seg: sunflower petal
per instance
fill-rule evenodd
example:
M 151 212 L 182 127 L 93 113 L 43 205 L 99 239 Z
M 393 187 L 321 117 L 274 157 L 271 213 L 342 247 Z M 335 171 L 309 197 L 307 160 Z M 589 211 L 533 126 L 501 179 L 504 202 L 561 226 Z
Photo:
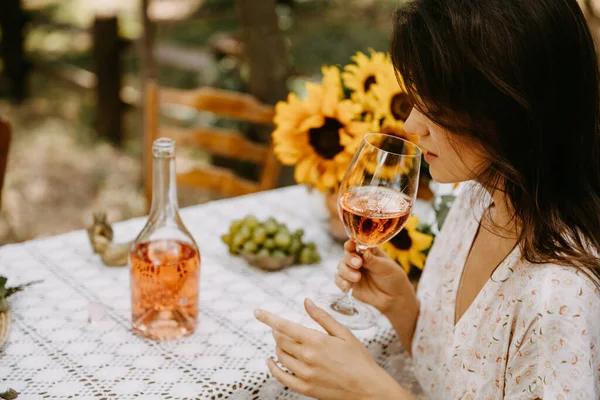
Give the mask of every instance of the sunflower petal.
M 419 251 L 423 251 L 428 249 L 431 245 L 433 241 L 433 236 L 415 230 L 409 232 L 409 235 L 412 240 L 412 247 Z
M 406 273 L 410 272 L 411 265 L 410 260 L 409 251 L 398 251 L 397 254 L 397 259 L 399 263 L 403 268 Z
M 409 231 L 413 231 L 417 229 L 419 222 L 419 217 L 415 215 L 411 215 L 408 220 L 404 228 L 405 229 Z
M 337 177 L 336 176 L 335 171 L 330 168 L 327 168 L 326 172 L 324 173 L 322 177 L 323 183 L 324 186 L 328 188 L 332 188 L 336 186 L 337 181 Z
M 426 255 L 420 252 L 415 249 L 411 249 L 409 250 L 410 256 L 410 260 L 411 264 L 420 269 L 423 270 L 426 258 Z
M 325 118 L 321 115 L 317 114 L 309 117 L 304 120 L 298 127 L 297 131 L 302 133 L 303 132 L 308 132 L 310 129 L 322 127 L 325 122 Z
M 314 163 L 318 162 L 314 156 L 308 156 L 302 160 L 296 165 L 294 177 L 297 182 L 310 182 L 309 177 L 311 167 L 313 167 Z

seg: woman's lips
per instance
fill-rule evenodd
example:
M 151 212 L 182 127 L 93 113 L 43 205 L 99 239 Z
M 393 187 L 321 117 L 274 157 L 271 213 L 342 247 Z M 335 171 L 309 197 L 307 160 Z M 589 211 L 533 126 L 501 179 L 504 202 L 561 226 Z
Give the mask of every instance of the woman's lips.
M 427 163 L 430 163 L 438 157 L 436 154 L 426 151 L 424 151 L 424 158 Z

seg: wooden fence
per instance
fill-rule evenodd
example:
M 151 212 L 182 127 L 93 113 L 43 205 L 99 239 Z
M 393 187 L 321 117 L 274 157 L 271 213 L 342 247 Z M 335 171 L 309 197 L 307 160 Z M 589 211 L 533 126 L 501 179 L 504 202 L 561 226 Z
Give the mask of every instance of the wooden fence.
M 23 9 L 21 0 L 2 0 L 2 12 L 0 12 L 0 27 L 2 31 L 2 40 L 0 46 L 0 55 L 3 61 L 3 74 L 10 98 L 19 103 L 28 97 L 28 77 L 32 69 L 70 86 L 94 91 L 96 103 L 96 118 L 95 122 L 98 135 L 116 144 L 121 144 L 123 137 L 122 121 L 125 104 L 121 99 L 122 81 L 122 54 L 129 42 L 119 37 L 118 16 L 96 16 L 91 27 L 87 29 L 57 22 L 37 16 L 33 17 Z M 90 34 L 92 42 L 92 71 L 68 64 L 52 66 L 41 60 L 30 59 L 24 50 L 25 33 L 28 26 L 45 26 L 58 30 Z

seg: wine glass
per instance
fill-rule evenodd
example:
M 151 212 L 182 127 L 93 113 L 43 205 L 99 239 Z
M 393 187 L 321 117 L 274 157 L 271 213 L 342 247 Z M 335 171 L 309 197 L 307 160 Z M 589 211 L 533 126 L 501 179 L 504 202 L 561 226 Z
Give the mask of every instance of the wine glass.
M 409 217 L 417 194 L 421 159 L 421 150 L 415 144 L 396 136 L 371 132 L 365 136 L 347 171 L 339 189 L 338 210 L 347 234 L 356 242 L 357 253 L 362 254 L 368 249 L 379 246 L 391 239 L 401 231 Z M 365 304 L 354 299 L 350 288 L 344 295 L 322 295 L 317 298 L 317 304 L 331 313 L 337 320 L 351 329 L 366 329 L 374 325 L 376 317 Z

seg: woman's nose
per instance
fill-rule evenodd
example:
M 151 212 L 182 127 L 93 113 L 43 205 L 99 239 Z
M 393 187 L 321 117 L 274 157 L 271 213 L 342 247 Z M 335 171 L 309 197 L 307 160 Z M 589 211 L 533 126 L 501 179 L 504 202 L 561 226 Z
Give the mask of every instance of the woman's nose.
M 427 126 L 425 123 L 425 119 L 423 115 L 417 110 L 414 106 L 404 124 L 404 130 L 406 134 L 417 135 L 421 137 L 429 134 Z

